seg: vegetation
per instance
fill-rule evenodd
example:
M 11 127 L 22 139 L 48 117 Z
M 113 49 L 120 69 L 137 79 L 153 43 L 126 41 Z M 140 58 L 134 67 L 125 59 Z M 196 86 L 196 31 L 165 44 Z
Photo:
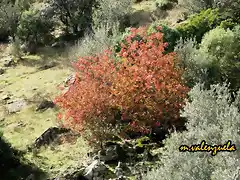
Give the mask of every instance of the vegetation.
M 235 152 L 219 152 L 213 157 L 209 156 L 208 152 L 179 152 L 178 146 L 179 147 L 184 144 L 189 145 L 200 144 L 203 139 L 209 144 L 225 144 L 228 140 L 232 140 L 236 145 L 239 144 L 239 129 L 240 117 L 239 110 L 231 100 L 231 96 L 226 84 L 222 86 L 216 85 L 211 86 L 210 90 L 204 90 L 202 85 L 198 84 L 189 92 L 190 100 L 186 105 L 181 115 L 189 120 L 186 125 L 187 131 L 180 133 L 174 132 L 165 142 L 165 149 L 161 153 L 161 162 L 162 166 L 159 166 L 156 170 L 149 172 L 146 179 L 151 180 L 156 180 L 160 176 L 163 180 L 171 179 L 175 179 L 179 180 L 196 178 L 201 179 L 227 179 L 225 178 L 236 179 L 239 177 L 239 157 L 239 153 Z
M 51 179 L 71 176 L 81 179 L 82 167 L 90 164 L 97 151 L 97 156 L 111 172 L 105 179 L 113 178 L 117 174 L 113 168 L 120 168 L 121 162 L 125 165 L 124 170 L 127 179 L 139 178 L 152 180 L 165 179 L 187 180 L 194 179 L 231 179 L 235 180 L 240 178 L 239 164 L 240 124 L 240 18 L 240 1 L 224 0 L 177 0 L 151 0 L 147 1 L 115 0 L 2 0 L 0 4 L 0 128 L 0 149 L 1 179 L 28 179 L 36 177 L 40 179 Z M 182 152 L 180 146 L 185 145 L 189 146 L 199 144 L 205 141 L 208 145 L 223 145 L 229 141 L 236 146 L 233 152 Z M 39 148 L 33 144 L 45 140 L 42 136 L 52 128 L 65 128 L 67 133 L 51 137 Z M 39 111 L 39 107 L 47 98 L 52 106 Z M 136 17 L 144 17 L 140 22 L 136 22 Z M 121 159 L 116 160 L 115 151 Z M 109 156 L 113 156 L 113 160 L 106 160 Z M 184 20 L 179 17 L 185 15 Z M 69 79 L 65 79 L 71 73 Z M 139 175 L 134 171 L 139 171 Z
M 131 29 L 131 34 L 125 38 L 127 45 L 122 44 L 120 53 L 118 55 L 119 63 L 115 64 L 115 60 L 111 58 L 111 52 L 94 57 L 82 58 L 75 64 L 80 76 L 68 92 L 56 99 L 56 103 L 66 111 L 65 118 L 74 127 L 76 123 L 79 131 L 85 129 L 84 125 L 88 124 L 93 128 L 93 132 L 100 127 L 102 122 L 104 128 L 105 124 L 115 125 L 116 117 L 111 117 L 113 111 L 119 110 L 123 121 L 131 119 L 131 123 L 124 128 L 144 132 L 156 124 L 174 125 L 175 121 L 179 121 L 178 113 L 183 104 L 184 99 L 188 88 L 182 85 L 181 76 L 181 69 L 175 69 L 174 64 L 175 53 L 163 54 L 164 49 L 166 45 L 163 41 L 163 36 L 161 32 L 152 33 L 147 36 L 146 28 L 140 28 L 138 29 Z M 138 34 L 142 37 L 141 42 L 131 40 Z M 101 134 L 96 134 L 91 140 L 97 141 Z M 85 94 L 87 96 L 78 96 Z M 69 99 L 73 100 L 70 103 Z M 81 113 L 78 112 L 81 108 Z M 93 124 L 97 125 L 95 128 Z M 105 137 L 107 135 L 104 131 Z
M 45 177 L 45 176 L 43 172 L 37 168 L 32 164 L 26 164 L 26 162 L 23 162 L 23 160 L 21 156 L 21 152 L 18 151 L 14 149 L 12 149 L 11 145 L 8 144 L 3 137 L 1 132 L 0 137 L 0 155 L 1 171 L 0 169 L 2 179 L 20 179 L 24 178 L 24 179 L 28 178 L 30 173 L 34 174 L 34 178 L 36 175 L 37 179 L 40 179 Z
M 183 45 L 179 44 L 176 50 L 182 60 L 182 66 L 186 69 L 185 73 L 185 77 L 192 86 L 198 82 L 206 83 L 204 84 L 209 87 L 212 84 L 218 83 L 222 83 L 227 81 L 231 83 L 230 87 L 234 90 L 238 90 L 240 86 L 236 75 L 239 74 L 239 61 L 237 60 L 239 57 L 238 46 L 238 44 L 233 43 L 239 40 L 239 26 L 237 26 L 232 30 L 225 30 L 222 28 L 218 27 L 206 33 L 202 40 L 202 41 L 198 48 L 196 48 L 196 43 L 192 42 L 183 43 Z
M 210 30 L 213 29 L 220 24 L 221 21 L 218 9 L 208 9 L 200 12 L 200 13 L 193 16 L 189 18 L 187 22 L 182 24 L 176 28 L 184 39 L 189 38 L 193 38 L 195 37 L 198 43 L 202 41 L 201 40 L 204 34 Z
M 51 36 L 50 32 L 52 31 L 53 27 L 53 22 L 50 20 L 45 18 L 40 15 L 40 11 L 33 9 L 29 9 L 28 11 L 24 11 L 21 15 L 17 29 L 16 35 L 22 43 L 23 42 L 32 43 L 34 47 L 35 46 L 47 44 L 50 42 L 51 42 Z

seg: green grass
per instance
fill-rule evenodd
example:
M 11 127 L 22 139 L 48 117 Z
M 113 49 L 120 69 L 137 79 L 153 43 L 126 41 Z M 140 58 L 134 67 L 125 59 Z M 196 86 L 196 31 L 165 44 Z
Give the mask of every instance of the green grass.
M 56 95 L 58 91 L 57 92 L 56 86 L 62 83 L 67 76 L 71 71 L 68 69 L 60 69 L 56 68 L 48 69 L 43 71 L 39 71 L 34 67 L 19 66 L 17 67 L 12 69 L 8 69 L 7 72 L 0 77 L 0 90 L 4 92 L 5 93 L 9 93 L 14 95 L 14 97 L 25 97 L 28 99 L 32 98 L 35 95 L 40 93 L 42 95 L 52 95 L 50 96 Z
M 30 107 L 25 109 L 18 113 L 7 116 L 3 122 L 2 122 L 4 137 L 10 142 L 13 147 L 18 149 L 21 150 L 25 150 L 27 146 L 28 145 L 32 144 L 36 138 L 37 138 L 48 128 L 55 125 L 56 121 L 56 111 L 50 109 L 45 111 L 41 113 L 35 112 L 34 107 Z
M 70 166 L 77 165 L 80 163 L 84 163 L 88 159 L 87 154 L 89 147 L 80 136 L 76 144 L 65 143 L 54 147 L 50 146 L 49 148 L 41 148 L 37 155 L 33 152 L 27 152 L 27 147 L 33 143 L 44 131 L 50 127 L 57 125 L 56 115 L 58 112 L 57 108 L 49 109 L 43 112 L 36 112 L 35 110 L 41 99 L 46 98 L 53 100 L 56 95 L 61 92 L 57 89 L 57 85 L 61 84 L 72 71 L 69 67 L 64 66 L 64 63 L 53 68 L 42 70 L 38 70 L 38 66 L 50 61 L 56 61 L 61 62 L 61 58 L 65 57 L 55 56 L 49 53 L 49 54 L 22 57 L 23 61 L 28 61 L 34 63 L 30 65 L 26 65 L 20 64 L 15 67 L 8 68 L 4 74 L 0 76 L 0 97 L 10 94 L 12 100 L 19 98 L 23 98 L 28 101 L 28 105 L 22 110 L 14 114 L 7 114 L 3 104 L 0 105 L 0 126 L 5 138 L 13 147 L 26 152 L 25 157 L 40 168 L 48 173 L 49 175 L 54 176 L 59 172 L 65 170 Z
M 37 157 L 34 153 L 30 153 L 26 154 L 25 158 L 29 160 L 40 167 L 45 171 L 49 173 L 49 175 L 53 177 L 54 176 L 58 173 L 62 172 L 66 170 L 71 166 L 72 167 L 78 167 L 81 165 L 85 164 L 89 160 L 87 156 L 87 151 L 88 153 L 90 149 L 86 144 L 86 143 L 83 139 L 79 138 L 77 142 L 74 144 L 66 143 L 53 148 L 52 147 L 46 148 L 42 148 L 38 154 L 37 153 Z

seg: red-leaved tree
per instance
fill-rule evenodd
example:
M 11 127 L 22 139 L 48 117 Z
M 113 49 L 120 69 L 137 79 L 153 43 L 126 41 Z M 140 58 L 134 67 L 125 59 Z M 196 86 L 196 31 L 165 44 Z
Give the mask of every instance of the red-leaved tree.
M 107 125 L 115 125 L 121 123 L 116 120 L 116 113 L 120 111 L 121 117 L 121 121 L 126 121 L 124 128 L 128 130 L 147 133 L 154 126 L 176 125 L 179 120 L 179 111 L 182 107 L 187 94 L 189 90 L 183 83 L 182 77 L 182 70 L 175 66 L 177 60 L 175 53 L 164 54 L 164 48 L 168 45 L 163 42 L 163 34 L 159 32 L 148 35 L 145 26 L 137 29 L 132 28 L 130 35 L 125 38 L 127 43 L 121 44 L 121 51 L 118 55 L 116 64 L 116 58 L 112 58 L 112 52 L 108 51 L 95 57 L 85 57 L 81 58 L 74 65 L 77 71 L 75 84 L 71 85 L 68 91 L 56 98 L 56 104 L 65 110 L 64 116 L 65 122 L 72 128 L 84 133 L 87 129 L 91 129 L 92 141 L 104 136 L 99 135 L 105 133 L 104 139 L 107 134 L 103 129 L 107 129 Z M 142 36 L 140 41 L 131 40 L 138 35 Z M 112 129 L 115 133 L 120 131 Z M 109 126 L 111 130 L 114 126 Z

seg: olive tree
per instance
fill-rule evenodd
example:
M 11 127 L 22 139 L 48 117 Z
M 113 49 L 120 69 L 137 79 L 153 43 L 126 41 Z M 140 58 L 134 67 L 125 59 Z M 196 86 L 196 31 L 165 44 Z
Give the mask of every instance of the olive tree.
M 65 32 L 68 34 L 73 34 L 77 35 L 79 34 L 83 34 L 85 30 L 89 28 L 91 29 L 92 21 L 92 14 L 93 8 L 95 5 L 95 0 L 47 0 L 48 3 L 52 9 L 55 17 L 58 20 L 65 26 Z

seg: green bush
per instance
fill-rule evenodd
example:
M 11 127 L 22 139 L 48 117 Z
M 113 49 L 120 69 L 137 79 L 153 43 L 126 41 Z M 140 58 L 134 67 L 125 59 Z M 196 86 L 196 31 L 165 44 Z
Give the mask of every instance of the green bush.
M 203 38 L 201 43 L 198 48 L 196 45 L 196 41 L 194 44 L 190 41 L 178 44 L 175 49 L 179 56 L 181 60 L 181 65 L 185 70 L 184 76 L 188 82 L 188 85 L 191 87 L 200 82 L 205 83 L 206 87 L 209 87 L 211 84 L 220 83 L 227 81 L 231 83 L 230 88 L 233 90 L 240 88 L 240 82 L 239 78 L 240 72 L 240 64 L 239 60 L 240 56 L 239 49 L 240 47 L 239 40 L 240 39 L 239 26 L 237 26 L 232 30 L 226 30 L 222 28 L 218 27 L 208 32 Z
M 51 33 L 53 28 L 53 24 L 51 20 L 50 19 L 46 19 L 42 17 L 39 11 L 34 9 L 29 9 L 31 10 L 25 11 L 23 12 L 20 19 L 19 24 L 17 28 L 17 36 L 22 42 L 27 43 L 32 43 L 36 45 L 40 45 L 49 43 L 51 40 Z
M 21 12 L 29 8 L 29 4 L 32 2 L 28 0 L 13 1 L 5 0 L 1 0 L 0 5 L 0 40 L 7 40 L 9 36 L 14 39 L 15 37 L 16 32 L 19 20 L 20 15 L 21 17 Z
M 165 49 L 165 51 L 166 53 L 171 52 L 173 51 L 175 46 L 180 38 L 180 35 L 178 31 L 174 29 L 170 28 L 166 25 L 161 23 L 154 23 L 150 25 L 147 31 L 148 36 L 149 35 L 152 33 L 159 32 L 163 33 L 163 40 L 168 43 L 168 45 Z M 120 52 L 121 50 L 121 43 L 122 43 L 126 44 L 125 37 L 129 35 L 131 32 L 129 27 L 123 34 L 117 37 L 117 41 L 115 46 L 114 47 L 116 53 Z M 141 41 L 142 39 L 142 37 L 138 34 L 135 35 L 137 36 L 132 37 L 132 41 L 137 40 L 137 41 Z M 160 29 L 156 28 L 160 26 L 163 27 Z
M 162 32 L 164 36 L 163 37 L 164 42 L 167 42 L 168 43 L 168 47 L 166 49 L 167 52 L 169 52 L 173 51 L 175 46 L 176 46 L 177 42 L 180 38 L 180 32 L 179 34 L 178 30 L 171 28 L 164 24 L 160 23 L 161 24 L 157 23 L 153 23 L 149 28 L 148 33 L 156 32 L 159 31 L 157 32 Z M 161 30 L 156 28 L 160 26 L 161 26 L 162 28 Z
M 181 133 L 174 132 L 164 143 L 165 147 L 161 149 L 161 155 L 160 157 L 162 165 L 155 170 L 148 172 L 145 180 L 158 180 L 160 176 L 162 180 L 168 180 L 172 179 L 177 180 L 191 180 L 195 179 L 202 180 L 206 179 L 217 180 L 221 180 L 230 179 L 235 180 L 240 178 L 240 173 L 239 169 L 240 165 L 240 155 L 238 151 L 232 152 L 219 152 L 214 156 L 210 155 L 210 152 L 180 152 L 179 147 L 184 144 L 189 146 L 195 144 L 200 144 L 202 140 L 205 140 L 208 145 L 224 145 L 229 139 L 234 144 L 239 147 L 240 141 L 240 135 L 239 131 L 240 123 L 240 116 L 239 109 L 231 101 L 231 96 L 226 84 L 222 86 L 218 85 L 213 85 L 210 90 L 203 90 L 203 86 L 197 85 L 189 92 L 190 99 L 187 103 L 181 116 L 188 119 L 187 130 Z M 236 99 L 240 97 L 240 91 L 239 91 Z
M 184 39 L 192 38 L 196 37 L 197 42 L 200 43 L 202 38 L 205 33 L 212 29 L 213 29 L 218 26 L 221 22 L 221 17 L 218 9 L 208 9 L 200 12 L 200 13 L 193 16 L 188 19 L 187 22 L 180 25 L 176 28 Z
M 162 10 L 167 10 L 172 8 L 173 6 L 172 2 L 170 1 L 172 0 L 155 0 L 155 5 L 156 7 L 161 9 Z
M 240 20 L 240 0 L 231 0 L 233 1 L 226 0 L 222 0 L 223 2 L 221 8 L 224 13 L 228 16 L 232 18 L 234 22 L 238 22 L 239 24 Z
M 240 88 L 240 78 L 239 80 L 240 72 L 240 51 L 239 53 L 240 45 L 240 31 L 240 26 L 236 26 L 233 30 L 225 30 L 219 27 L 212 30 L 205 35 L 200 45 L 199 54 L 196 61 L 204 67 L 208 69 L 208 78 L 209 84 L 214 83 L 228 81 L 231 83 L 231 88 L 236 90 L 236 89 Z
M 232 29 L 238 24 L 231 18 L 224 20 L 220 23 L 220 27 L 226 29 Z
M 7 0 L 4 0 L 0 2 L 0 41 L 3 40 L 7 40 L 9 36 L 13 34 L 14 31 L 15 33 L 16 27 L 16 23 L 18 19 L 18 17 L 20 13 L 19 8 L 15 5 L 6 1 Z

